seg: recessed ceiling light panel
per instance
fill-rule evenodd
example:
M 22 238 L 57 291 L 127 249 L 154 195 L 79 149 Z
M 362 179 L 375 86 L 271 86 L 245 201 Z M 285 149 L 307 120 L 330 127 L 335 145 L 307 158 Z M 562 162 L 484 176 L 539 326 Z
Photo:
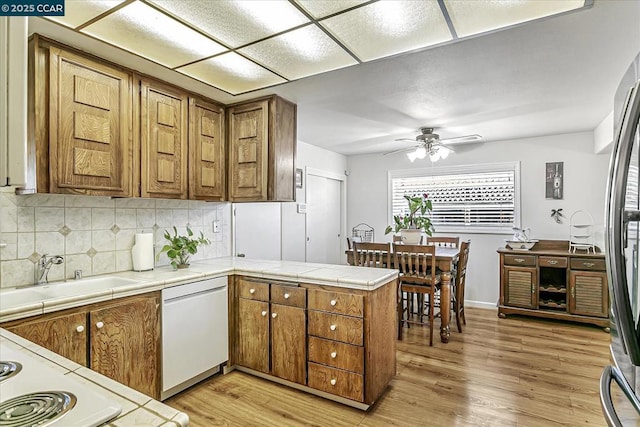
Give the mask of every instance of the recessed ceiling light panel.
M 585 0 L 488 0 L 480 1 L 458 0 L 443 0 L 458 36 L 464 37 L 502 28 L 580 8 L 585 6 Z
M 233 48 L 255 41 L 309 22 L 307 18 L 294 6 L 286 0 L 272 1 L 268 0 L 254 1 L 256 0 L 242 1 L 218 0 L 213 1 L 191 0 L 153 0 L 154 3 L 171 13 L 184 19 L 194 26 Z
M 46 18 L 70 27 L 75 28 L 96 17 L 123 2 L 125 0 L 67 0 L 65 4 L 65 16 L 48 16 Z
M 177 69 L 180 72 L 202 81 L 232 94 L 236 94 L 258 89 L 286 82 L 286 80 L 233 52 L 229 52 L 210 59 L 194 63 Z
M 418 1 L 382 0 L 319 22 L 327 28 L 362 60 L 367 61 L 426 47 L 432 45 L 451 40 L 452 37 L 444 17 L 436 1 Z
M 334 41 L 315 25 L 310 25 L 249 46 L 240 50 L 240 52 L 275 71 L 291 80 L 300 78 L 356 64 L 356 60 L 341 48 Z
M 171 68 L 222 52 L 227 49 L 221 45 L 151 7 L 137 1 L 126 6 L 110 15 L 86 27 L 81 31 L 95 37 Z
M 364 3 L 369 0 L 294 0 L 300 5 L 310 14 L 317 19 L 325 17 L 332 14 L 340 12 L 347 9 Z

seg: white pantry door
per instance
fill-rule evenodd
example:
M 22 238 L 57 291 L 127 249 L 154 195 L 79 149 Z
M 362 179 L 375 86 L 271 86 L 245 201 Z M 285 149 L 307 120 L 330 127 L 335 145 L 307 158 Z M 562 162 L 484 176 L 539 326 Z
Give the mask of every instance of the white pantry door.
M 243 254 L 248 258 L 256 259 L 275 260 L 281 260 L 281 212 L 280 203 L 269 203 L 261 202 L 259 203 L 236 203 L 232 206 L 235 212 L 234 221 L 235 251 L 234 255 Z
M 342 181 L 317 175 L 307 174 L 307 192 L 306 196 L 307 206 L 307 262 L 334 264 L 342 264 L 341 243 L 341 193 Z

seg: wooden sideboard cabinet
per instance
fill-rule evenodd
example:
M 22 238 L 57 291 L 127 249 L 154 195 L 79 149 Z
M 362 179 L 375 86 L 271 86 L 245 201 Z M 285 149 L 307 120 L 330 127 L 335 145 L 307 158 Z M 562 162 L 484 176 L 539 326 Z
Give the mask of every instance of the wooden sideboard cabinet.
M 500 289 L 499 316 L 504 317 L 509 314 L 519 314 L 593 324 L 605 328 L 609 327 L 608 313 L 609 307 L 609 299 L 605 260 L 603 253 L 569 253 L 567 241 L 541 240 L 529 251 L 518 251 L 502 248 L 498 251 L 500 258 Z

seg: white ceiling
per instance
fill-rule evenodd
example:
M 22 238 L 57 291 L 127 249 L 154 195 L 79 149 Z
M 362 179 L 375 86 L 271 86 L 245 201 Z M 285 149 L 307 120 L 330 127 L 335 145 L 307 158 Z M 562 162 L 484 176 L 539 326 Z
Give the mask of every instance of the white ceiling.
M 419 126 L 436 126 L 442 138 L 481 133 L 484 141 L 491 141 L 592 130 L 611 111 L 613 95 L 618 82 L 626 67 L 640 50 L 640 2 L 632 0 L 595 0 L 593 7 L 418 51 L 363 63 L 236 96 L 211 87 L 171 70 L 40 18 L 30 18 L 30 30 L 81 48 L 151 75 L 171 81 L 224 103 L 236 102 L 270 93 L 276 93 L 298 104 L 298 140 L 345 154 L 380 152 L 411 146 L 411 142 L 395 142 L 395 138 L 416 136 Z M 356 49 L 362 57 L 372 58 L 376 55 L 364 43 Z M 306 72 L 291 68 L 292 78 L 298 78 Z M 99 31 L 108 33 L 113 30 L 103 25 Z M 206 68 L 190 73 L 207 73 Z M 190 52 L 184 51 L 184 58 L 190 58 Z M 250 56 L 252 46 L 244 48 Z M 238 93 L 248 87 L 239 85 Z M 67 9 L 74 3 L 68 0 Z

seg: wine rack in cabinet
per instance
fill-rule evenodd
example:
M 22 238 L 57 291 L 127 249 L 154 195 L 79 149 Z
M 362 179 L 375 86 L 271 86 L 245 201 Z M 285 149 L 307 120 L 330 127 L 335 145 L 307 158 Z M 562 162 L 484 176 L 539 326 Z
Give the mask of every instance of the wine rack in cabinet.
M 570 241 L 541 240 L 532 251 L 520 251 L 503 248 L 498 250 L 500 258 L 500 289 L 499 316 L 503 318 L 511 314 L 525 315 L 594 324 L 605 328 L 609 328 L 608 311 L 609 302 L 604 254 L 591 251 L 570 249 Z

